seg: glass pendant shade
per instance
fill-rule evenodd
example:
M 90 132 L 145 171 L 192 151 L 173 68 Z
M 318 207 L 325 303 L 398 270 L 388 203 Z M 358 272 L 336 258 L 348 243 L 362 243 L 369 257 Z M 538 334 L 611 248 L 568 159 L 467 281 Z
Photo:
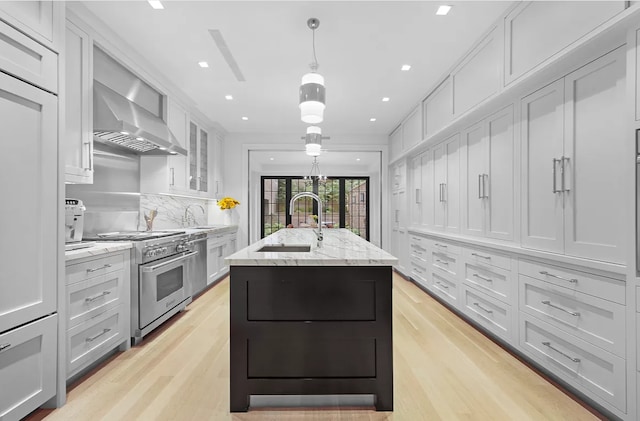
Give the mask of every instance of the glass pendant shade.
M 299 106 L 301 111 L 301 120 L 306 123 L 317 124 L 322 122 L 325 106 L 325 89 L 323 76 L 317 73 L 314 72 L 303 75 L 299 94 L 300 98 Z
M 321 153 L 321 131 L 320 127 L 315 126 L 311 126 L 307 128 L 307 133 L 305 137 L 305 146 L 306 154 L 310 156 L 319 156 Z

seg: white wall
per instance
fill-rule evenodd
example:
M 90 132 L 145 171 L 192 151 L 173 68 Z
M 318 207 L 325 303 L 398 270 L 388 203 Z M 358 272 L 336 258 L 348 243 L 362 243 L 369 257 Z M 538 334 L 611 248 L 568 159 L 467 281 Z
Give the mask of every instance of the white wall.
M 260 208 L 259 204 L 260 184 L 260 175 L 276 175 L 272 170 L 265 172 L 258 168 L 250 168 L 249 154 L 251 150 L 268 150 L 279 151 L 299 148 L 301 159 L 308 158 L 304 154 L 304 143 L 300 133 L 292 134 L 276 134 L 230 133 L 225 136 L 224 145 L 224 188 L 223 195 L 237 198 L 241 203 L 238 209 L 239 223 L 238 239 L 240 248 L 245 246 L 259 238 L 258 228 Z M 381 229 L 381 222 L 387 219 L 387 209 L 380 205 L 387 194 L 387 141 L 387 136 L 353 135 L 331 135 L 331 139 L 323 141 L 323 148 L 333 152 L 346 151 L 369 151 L 381 153 L 381 171 L 377 174 L 349 174 L 347 167 L 338 175 L 370 175 L 371 185 L 380 186 L 371 190 L 371 204 L 370 213 L 372 242 L 379 246 L 387 241 L 385 229 Z M 277 174 L 287 176 L 291 172 Z M 333 172 L 334 168 L 326 168 Z

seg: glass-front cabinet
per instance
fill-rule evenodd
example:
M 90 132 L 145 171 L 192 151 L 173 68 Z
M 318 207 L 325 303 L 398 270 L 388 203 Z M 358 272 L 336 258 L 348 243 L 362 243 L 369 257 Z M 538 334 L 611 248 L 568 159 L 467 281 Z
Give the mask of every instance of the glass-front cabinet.
M 208 155 L 209 151 L 208 140 L 208 132 L 197 125 L 194 121 L 190 122 L 189 139 L 189 190 L 206 193 L 208 192 Z

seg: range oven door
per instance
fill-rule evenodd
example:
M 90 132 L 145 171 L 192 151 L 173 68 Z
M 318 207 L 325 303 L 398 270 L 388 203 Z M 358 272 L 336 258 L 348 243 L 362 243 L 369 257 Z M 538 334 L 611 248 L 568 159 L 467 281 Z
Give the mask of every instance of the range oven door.
M 172 256 L 145 264 L 139 266 L 139 323 L 141 329 L 145 327 L 183 301 L 188 297 L 188 271 L 192 261 L 199 252 L 195 251 Z

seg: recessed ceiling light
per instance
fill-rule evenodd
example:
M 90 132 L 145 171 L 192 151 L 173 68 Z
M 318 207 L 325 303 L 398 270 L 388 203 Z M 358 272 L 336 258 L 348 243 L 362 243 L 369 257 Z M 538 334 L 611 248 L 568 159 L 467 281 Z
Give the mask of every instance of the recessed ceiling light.
M 177 152 L 172 151 L 168 152 L 173 155 L 177 155 Z
M 389 102 L 390 100 L 390 98 L 388 97 L 383 97 L 382 100 L 382 102 Z
M 231 95 L 225 95 L 225 99 L 228 100 L 233 100 L 233 96 Z
M 411 69 L 411 65 L 405 64 L 406 65 L 402 65 L 401 70 L 403 71 L 407 71 Z
M 159 147 L 160 150 L 167 150 L 167 148 L 163 147 Z
M 272 162 L 275 158 L 272 157 L 269 158 Z
M 140 141 L 144 141 L 144 138 L 142 137 L 136 137 L 136 140 Z
M 436 13 L 436 15 L 440 15 L 443 16 L 448 14 L 452 7 L 453 6 L 447 5 L 440 5 Z
M 244 121 L 247 121 L 248 119 L 248 117 L 244 116 L 240 118 Z
M 125 131 L 121 131 L 120 133 L 124 135 L 129 135 L 129 132 Z
M 202 61 L 198 63 L 200 67 L 204 68 L 208 68 L 209 66 L 207 62 L 206 61 Z
M 356 158 L 356 161 L 360 161 L 361 159 L 360 158 Z
M 164 7 L 161 2 L 162 1 L 156 0 L 148 0 L 148 2 L 151 6 L 152 8 L 157 10 L 162 9 L 164 9 Z
M 370 118 L 371 123 L 372 122 L 375 122 L 376 120 L 376 118 Z

